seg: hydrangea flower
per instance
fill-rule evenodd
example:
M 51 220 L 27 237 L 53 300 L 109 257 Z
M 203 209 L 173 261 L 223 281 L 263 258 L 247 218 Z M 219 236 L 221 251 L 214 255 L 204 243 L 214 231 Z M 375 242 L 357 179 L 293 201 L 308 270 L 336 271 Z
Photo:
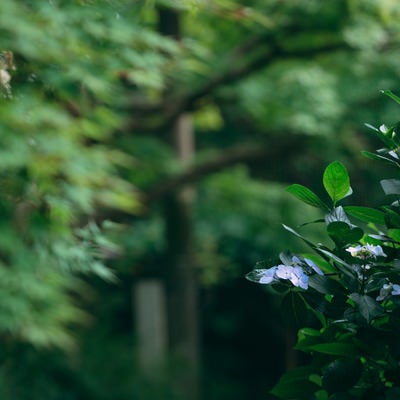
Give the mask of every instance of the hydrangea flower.
M 306 263 L 306 271 L 311 273 L 313 271 L 319 275 L 323 275 L 323 273 L 321 269 L 311 260 L 307 258 L 304 258 L 304 262 Z M 308 270 L 307 268 L 308 266 Z
M 291 277 L 293 273 L 293 268 L 292 266 L 282 265 L 278 265 L 275 273 L 278 278 L 282 279 L 286 279 L 290 280 Z
M 277 268 L 278 267 L 273 267 L 269 269 L 264 269 L 254 270 L 259 272 L 255 272 L 259 275 L 259 283 L 264 284 L 268 284 L 275 280 L 275 272 Z
M 387 298 L 391 295 L 393 296 L 400 295 L 400 285 L 398 284 L 393 284 L 389 282 L 390 283 L 385 283 L 381 289 L 379 294 L 376 299 L 377 301 L 381 301 L 386 299 Z
M 393 284 L 393 289 L 391 294 L 394 295 L 400 295 L 400 285 L 396 284 Z
M 294 286 L 299 287 L 306 290 L 308 287 L 309 275 L 305 274 L 303 270 L 300 266 L 293 267 L 293 269 L 292 274 L 290 280 Z
M 382 247 L 378 245 L 377 246 L 369 244 L 365 244 L 367 245 L 360 245 L 349 247 L 345 250 L 350 253 L 352 257 L 355 257 L 364 260 L 373 258 L 374 259 L 377 257 L 385 257 L 387 256 L 383 251 Z
M 272 284 L 277 282 L 280 280 L 289 280 L 295 287 L 299 287 L 303 289 L 308 289 L 309 274 L 316 273 L 323 276 L 323 273 L 315 263 L 308 259 L 295 256 L 293 256 L 291 260 L 291 265 L 280 264 L 280 265 L 272 267 L 268 269 L 256 269 L 247 274 L 246 278 L 251 281 L 263 284 Z

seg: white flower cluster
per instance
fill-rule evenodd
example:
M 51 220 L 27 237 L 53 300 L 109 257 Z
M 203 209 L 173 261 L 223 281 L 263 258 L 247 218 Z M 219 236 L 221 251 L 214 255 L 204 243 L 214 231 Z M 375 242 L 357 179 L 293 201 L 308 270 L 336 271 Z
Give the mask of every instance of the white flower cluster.
M 383 251 L 382 247 L 378 245 L 377 246 L 369 244 L 365 244 L 367 245 L 359 245 L 352 247 L 347 248 L 346 250 L 350 253 L 352 257 L 355 257 L 364 260 L 372 259 L 376 259 L 378 257 L 385 257 L 387 256 Z

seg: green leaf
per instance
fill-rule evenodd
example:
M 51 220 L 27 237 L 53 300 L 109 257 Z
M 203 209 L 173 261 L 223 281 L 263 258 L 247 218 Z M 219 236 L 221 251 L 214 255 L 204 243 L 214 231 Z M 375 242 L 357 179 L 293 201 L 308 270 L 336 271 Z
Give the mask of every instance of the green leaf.
M 296 231 L 292 228 L 284 224 L 282 224 L 284 228 L 302 240 L 311 248 L 316 252 L 324 259 L 327 261 L 331 258 L 336 257 L 331 253 L 314 244 Z M 343 263 L 345 262 L 341 260 L 342 264 Z
M 394 210 L 393 210 L 389 207 L 385 206 L 383 208 L 385 212 L 385 223 L 388 228 L 400 228 L 400 215 Z
M 396 95 L 390 90 L 381 90 L 381 94 L 382 93 L 387 96 L 394 100 L 395 101 L 399 104 L 400 104 L 400 97 L 399 97 Z
M 325 255 L 337 263 L 338 268 L 340 268 L 340 270 L 351 278 L 353 277 L 353 272 L 351 265 L 350 265 L 340 258 L 333 253 L 329 250 L 321 248 L 317 248 L 320 253 Z
M 353 300 L 363 318 L 369 323 L 375 318 L 383 314 L 384 311 L 380 305 L 371 297 L 367 295 L 361 295 L 358 293 L 353 293 L 350 295 L 350 299 Z
M 386 195 L 399 195 L 400 193 L 400 180 L 396 179 L 385 179 L 380 181 L 381 186 L 383 190 Z
M 359 398 L 347 392 L 339 392 L 341 393 L 336 393 L 329 397 L 329 400 L 358 400 Z
M 396 243 L 400 243 L 400 229 L 388 229 L 388 236 L 389 240 Z
M 362 373 L 362 364 L 358 358 L 340 358 L 330 363 L 326 368 L 322 377 L 322 386 L 330 393 L 344 392 L 345 391 L 352 388 L 356 384 L 360 378 Z
M 349 219 L 346 214 L 343 207 L 339 206 L 340 207 L 335 207 L 330 213 L 325 216 L 325 220 L 326 224 L 328 224 L 334 222 L 344 222 L 350 225 L 351 224 Z
M 328 165 L 324 172 L 323 177 L 323 183 L 326 190 L 332 200 L 334 205 L 338 201 L 351 194 L 352 192 L 350 185 L 350 180 L 348 175 L 347 170 L 343 164 L 337 161 L 335 161 Z
M 300 294 L 294 291 L 289 291 L 282 299 L 281 307 L 283 316 L 283 320 L 284 324 L 291 328 L 298 329 L 306 324 L 307 319 L 308 315 L 308 311 L 307 306 L 304 300 Z
M 375 130 L 373 131 L 378 132 L 379 130 L 379 129 L 372 125 L 367 123 L 363 124 L 370 129 Z
M 309 346 L 305 347 L 304 350 L 311 351 L 315 351 L 320 353 L 333 355 L 338 356 L 354 356 L 358 355 L 358 350 L 353 344 L 349 343 L 333 342 L 325 343 L 316 344 Z
M 341 245 L 350 244 L 357 242 L 363 237 L 363 230 L 358 227 L 354 226 L 354 227 L 344 222 L 337 221 L 332 223 L 328 224 L 327 229 L 328 234 L 337 245 Z
M 327 260 L 320 256 L 316 254 L 310 253 L 301 253 L 304 258 L 310 259 L 325 273 L 333 273 L 337 272 L 337 269 L 328 262 Z
M 378 154 L 373 153 L 368 151 L 361 151 L 361 154 L 368 158 L 375 160 L 382 161 L 389 164 L 394 165 L 397 167 L 400 167 L 400 164 L 395 161 L 394 160 L 387 157 L 382 156 Z
M 308 245 L 313 249 L 316 250 L 317 248 L 317 246 L 315 245 L 310 241 L 304 237 L 292 228 L 284 224 L 282 224 L 285 229 L 301 239 Z
M 309 328 L 303 328 L 298 331 L 298 341 L 295 347 L 296 350 L 303 350 L 303 349 L 308 347 L 308 346 L 320 343 L 321 339 L 321 332 L 318 330 L 313 329 Z
M 283 375 L 275 386 L 271 391 L 271 394 L 280 398 L 285 399 L 308 400 L 312 394 L 320 388 L 319 386 L 314 383 L 310 381 L 309 376 L 315 371 L 309 366 L 305 366 L 296 368 L 288 372 Z
M 314 207 L 322 209 L 327 210 L 329 209 L 327 205 L 312 191 L 306 187 L 302 185 L 298 184 L 292 184 L 285 190 L 290 193 L 305 203 Z
M 311 287 L 320 293 L 325 294 L 338 295 L 344 293 L 344 289 L 342 285 L 337 281 L 326 276 L 322 276 L 317 274 L 310 276 L 309 282 L 309 286 Z
M 314 396 L 315 400 L 328 400 L 328 393 L 324 390 L 320 390 L 316 392 L 315 391 Z
M 397 138 L 396 131 L 398 131 L 399 126 L 398 122 L 396 125 L 389 127 L 389 128 L 384 125 L 381 125 L 378 130 L 378 128 L 371 126 L 373 125 L 366 124 L 367 128 L 373 129 L 376 135 L 385 145 L 388 149 L 392 150 L 396 149 L 399 145 L 398 139 Z M 378 151 L 386 151 L 387 153 L 387 149 L 382 149 Z M 393 96 L 398 99 L 398 97 L 394 95 Z
M 385 223 L 384 212 L 373 208 L 358 206 L 345 206 L 344 208 L 345 212 L 351 216 L 356 218 L 364 222 L 370 223 L 383 224 Z

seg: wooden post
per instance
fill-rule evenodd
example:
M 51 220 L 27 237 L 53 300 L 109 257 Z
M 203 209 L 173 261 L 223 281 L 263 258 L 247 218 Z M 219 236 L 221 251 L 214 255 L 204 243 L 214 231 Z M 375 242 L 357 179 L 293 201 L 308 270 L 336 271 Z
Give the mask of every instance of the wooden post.
M 134 294 L 133 299 L 136 324 L 136 330 L 138 353 L 138 359 L 144 373 L 151 378 L 151 374 L 158 370 L 156 367 L 160 366 L 165 359 L 167 344 L 166 304 L 165 299 L 164 289 L 160 280 L 152 279 L 144 279 L 135 284 L 133 292 Z

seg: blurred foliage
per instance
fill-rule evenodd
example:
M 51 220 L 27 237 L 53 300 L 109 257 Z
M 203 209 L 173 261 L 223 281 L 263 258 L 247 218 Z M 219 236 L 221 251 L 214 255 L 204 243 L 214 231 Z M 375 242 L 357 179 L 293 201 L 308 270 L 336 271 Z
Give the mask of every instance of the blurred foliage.
M 122 123 L 123 116 L 116 106 L 121 103 L 124 86 L 119 75 L 125 70 L 129 80 L 147 91 L 162 85 L 163 69 L 170 54 L 178 51 L 172 40 L 160 40 L 156 33 L 142 28 L 133 22 L 125 2 L 98 1 L 95 5 L 90 2 L 28 1 L 3 1 L 0 6 L 0 31 L 3 49 L 13 53 L 15 64 L 2 66 L 11 77 L 9 93 L 4 92 L 0 110 L 0 140 L 1 224 L 3 233 L 1 238 L 0 327 L 1 336 L 17 337 L 38 346 L 53 345 L 64 347 L 73 345 L 69 327 L 85 321 L 85 313 L 77 308 L 72 299 L 85 294 L 85 287 L 78 279 L 79 275 L 94 273 L 106 279 L 112 279 L 112 274 L 101 261 L 118 251 L 107 240 L 97 225 L 90 221 L 99 207 L 111 207 L 132 213 L 139 211 L 134 185 L 122 177 L 122 172 L 133 167 L 133 157 L 114 147 L 112 135 Z
M 286 247 L 299 245 L 295 241 L 291 242 L 281 227 L 282 220 L 292 220 L 299 214 L 308 214 L 311 219 L 317 219 L 317 214 L 305 206 L 303 210 L 289 198 L 283 196 L 284 186 L 277 183 L 253 180 L 245 166 L 238 166 L 228 171 L 217 174 L 209 178 L 200 186 L 198 204 L 198 238 L 199 248 L 198 261 L 200 266 L 203 283 L 207 286 L 243 276 L 243 267 L 263 259 L 265 255 L 269 256 L 281 248 L 283 241 Z M 318 229 L 314 229 L 314 235 L 317 236 Z M 236 182 L 240 182 L 239 188 Z
M 294 245 L 279 224 L 283 222 L 294 225 L 315 217 L 285 195 L 284 186 L 294 181 L 311 186 L 319 177 L 327 161 L 335 157 L 347 163 L 361 202 L 366 193 L 380 201 L 372 189 L 380 171 L 367 168 L 358 155 L 359 149 L 374 148 L 373 139 L 360 132 L 363 122 L 395 119 L 395 107 L 379 99 L 379 89 L 396 88 L 400 71 L 396 56 L 399 51 L 398 5 L 394 1 L 341 0 L 333 3 L 314 0 L 278 1 L 168 1 L 76 0 L 65 2 L 54 0 L 0 1 L 0 32 L 2 39 L 0 74 L 3 96 L 0 100 L 0 223 L 3 228 L 0 243 L 0 336 L 3 342 L 0 372 L 0 397 L 5 400 L 44 399 L 177 399 L 167 382 L 179 368 L 171 364 L 158 374 L 159 382 L 147 382 L 133 360 L 135 341 L 132 337 L 131 284 L 141 277 L 162 273 L 165 246 L 164 227 L 160 203 L 141 204 L 139 195 L 185 173 L 187 166 L 179 164 L 166 138 L 167 124 L 163 124 L 175 106 L 194 114 L 197 153 L 193 165 L 202 165 L 236 144 L 270 145 L 270 155 L 200 180 L 195 213 L 196 257 L 202 281 L 205 397 L 212 399 L 264 398 L 267 386 L 272 386 L 283 363 L 284 340 L 277 308 L 268 291 L 250 292 L 241 275 L 259 259 L 267 259 Z M 158 7 L 162 5 L 179 11 L 182 33 L 180 40 L 158 35 Z M 133 223 L 123 227 L 98 223 L 107 214 L 106 209 L 135 215 Z M 42 350 L 43 345 L 76 350 L 68 356 L 53 349 Z M 15 70 L 5 60 L 8 51 L 13 51 Z M 247 345 L 272 341 L 276 347 Z M 304 151 L 298 148 L 303 136 L 307 137 Z M 190 98 L 206 87 L 205 94 Z M 310 232 L 311 237 L 318 237 L 318 229 Z

